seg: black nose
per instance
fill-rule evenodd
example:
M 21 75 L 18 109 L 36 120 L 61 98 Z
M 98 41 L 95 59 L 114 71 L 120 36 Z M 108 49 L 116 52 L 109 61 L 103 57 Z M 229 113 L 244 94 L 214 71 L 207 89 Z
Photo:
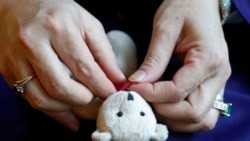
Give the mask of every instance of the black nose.
M 133 101 L 134 99 L 133 95 L 130 93 L 128 93 L 127 101 L 128 99 L 128 101 L 131 100 Z

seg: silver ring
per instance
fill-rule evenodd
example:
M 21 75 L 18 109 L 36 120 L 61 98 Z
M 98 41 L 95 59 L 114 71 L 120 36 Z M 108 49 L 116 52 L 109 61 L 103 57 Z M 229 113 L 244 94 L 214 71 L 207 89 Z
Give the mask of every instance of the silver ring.
M 13 89 L 17 94 L 21 94 L 20 95 L 25 93 L 27 83 L 33 79 L 34 77 L 35 76 L 32 75 L 28 76 L 25 78 L 14 83 L 13 85 Z
M 217 109 L 221 112 L 219 113 L 225 117 L 229 117 L 231 116 L 232 108 L 232 103 L 224 103 L 224 99 L 222 95 L 217 95 L 217 96 L 213 104 L 213 108 Z

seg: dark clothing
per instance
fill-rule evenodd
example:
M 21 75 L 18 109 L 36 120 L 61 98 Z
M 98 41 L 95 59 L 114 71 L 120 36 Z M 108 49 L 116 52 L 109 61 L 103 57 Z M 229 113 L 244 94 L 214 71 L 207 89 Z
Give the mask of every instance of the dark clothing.
M 250 24 L 250 0 L 232 0 L 233 3 L 238 10 L 240 14 L 244 17 L 246 21 Z
M 226 86 L 225 93 L 225 102 L 231 102 L 233 105 L 233 111 L 230 118 L 226 118 L 220 117 L 215 128 L 210 131 L 202 131 L 195 133 L 177 133 L 170 131 L 168 141 L 250 141 L 250 113 L 248 109 L 250 106 L 250 71 L 248 66 L 250 65 L 250 53 L 249 49 L 250 43 L 248 38 L 250 35 L 250 26 L 245 22 L 237 24 L 225 24 L 224 26 L 225 36 L 229 46 L 229 54 L 232 67 L 232 74 Z M 50 140 L 63 141 L 86 141 L 90 140 L 90 135 L 95 129 L 95 121 L 88 121 L 82 120 L 79 132 L 73 133 L 69 130 L 56 122 L 39 111 L 32 109 L 30 105 L 22 98 L 18 95 L 15 95 L 0 76 L 0 141 L 46 141 Z M 146 52 L 151 36 L 153 15 L 160 3 L 160 1 L 155 2 L 149 0 L 147 1 L 141 0 L 140 4 L 134 2 L 129 0 L 111 0 L 107 2 L 103 0 L 92 0 L 89 2 L 78 1 L 103 23 L 106 31 L 114 29 L 119 29 L 128 33 L 135 41 L 138 47 L 138 52 L 140 63 L 142 60 Z M 173 74 L 179 64 L 175 62 L 171 62 L 168 70 L 168 74 Z

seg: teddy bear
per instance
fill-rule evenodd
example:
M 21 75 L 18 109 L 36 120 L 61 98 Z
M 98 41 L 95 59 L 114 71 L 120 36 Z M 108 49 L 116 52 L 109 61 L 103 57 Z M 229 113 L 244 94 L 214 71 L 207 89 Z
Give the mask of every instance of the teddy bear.
M 163 141 L 167 140 L 168 136 L 168 129 L 166 125 L 158 123 L 155 116 L 153 111 L 149 103 L 138 93 L 134 91 L 127 90 L 126 88 L 133 83 L 126 82 L 117 88 L 117 92 L 111 95 L 104 100 L 102 100 L 96 97 L 92 102 L 83 107 L 77 107 L 73 108 L 74 113 L 80 117 L 86 119 L 96 120 L 96 129 L 91 135 L 92 141 L 153 141 Z M 136 46 L 132 38 L 126 33 L 122 31 L 118 30 L 113 30 L 107 33 L 107 37 L 112 45 L 116 60 L 119 67 L 125 75 L 127 77 L 135 71 L 137 67 L 137 57 Z
M 97 129 L 93 132 L 91 137 L 93 141 L 152 141 L 165 141 L 168 137 L 168 131 L 166 125 L 158 123 L 158 125 L 153 111 L 150 106 L 137 92 L 131 91 L 127 91 L 121 90 L 109 96 L 102 104 L 99 110 L 96 125 Z

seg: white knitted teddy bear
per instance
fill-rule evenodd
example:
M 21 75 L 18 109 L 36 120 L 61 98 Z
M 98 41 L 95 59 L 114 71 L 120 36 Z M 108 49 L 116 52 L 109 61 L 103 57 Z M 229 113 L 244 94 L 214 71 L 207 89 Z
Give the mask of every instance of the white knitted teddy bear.
M 92 133 L 92 139 L 95 141 L 154 141 L 165 141 L 168 137 L 168 131 L 166 126 L 162 124 L 157 124 L 155 116 L 149 104 L 137 93 L 133 91 L 119 91 L 113 94 L 106 99 L 103 103 L 99 111 L 97 119 L 97 127 L 96 131 Z

